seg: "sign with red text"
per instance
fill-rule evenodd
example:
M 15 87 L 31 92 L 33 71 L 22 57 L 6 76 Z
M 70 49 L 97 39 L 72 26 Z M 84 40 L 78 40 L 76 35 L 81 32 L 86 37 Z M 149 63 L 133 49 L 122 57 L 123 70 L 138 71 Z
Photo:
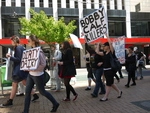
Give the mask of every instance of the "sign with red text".
M 114 42 L 112 43 L 114 48 L 116 57 L 117 57 L 121 64 L 124 64 L 125 62 L 125 37 L 123 36 L 121 37 L 116 38 L 112 41 Z
M 87 43 L 91 42 L 95 40 L 104 36 L 104 34 L 107 34 L 108 28 L 107 16 L 105 12 L 104 7 L 101 7 L 101 8 L 97 10 L 91 14 L 85 17 L 80 20 L 80 24 L 82 28 L 83 34 L 84 32 L 84 37 Z
M 23 51 L 23 53 L 21 63 L 20 70 L 33 70 L 37 69 L 37 68 L 39 61 L 39 56 L 41 48 L 39 47 L 35 47 L 37 48 L 33 48 L 28 50 Z

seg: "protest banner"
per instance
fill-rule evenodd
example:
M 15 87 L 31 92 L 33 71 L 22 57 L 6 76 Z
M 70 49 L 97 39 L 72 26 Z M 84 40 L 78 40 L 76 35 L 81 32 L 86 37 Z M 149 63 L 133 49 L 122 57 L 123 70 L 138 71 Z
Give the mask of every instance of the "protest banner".
M 73 44 L 75 48 L 78 48 L 83 49 L 83 48 L 77 36 L 73 34 L 69 34 L 71 39 L 72 39 Z
M 33 70 L 37 69 L 37 68 L 39 61 L 40 48 L 41 49 L 40 47 L 35 47 L 37 48 L 33 48 L 28 50 L 23 51 L 23 53 L 21 63 L 20 70 Z
M 85 17 L 80 20 L 80 24 L 82 28 L 84 35 L 85 38 L 87 43 L 91 42 L 95 40 L 104 36 L 104 34 L 106 34 L 108 30 L 108 27 L 107 16 L 105 12 L 104 7 L 101 7 L 101 8 L 97 10 L 91 14 Z
M 121 64 L 124 64 L 125 62 L 125 37 L 123 36 L 121 37 L 115 38 L 112 43 L 114 48 L 116 57 L 117 57 Z

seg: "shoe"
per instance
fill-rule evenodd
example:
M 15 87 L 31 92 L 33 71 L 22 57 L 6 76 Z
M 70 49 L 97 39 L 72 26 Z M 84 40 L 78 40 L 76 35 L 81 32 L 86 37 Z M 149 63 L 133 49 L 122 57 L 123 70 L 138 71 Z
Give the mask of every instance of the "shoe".
M 131 86 L 135 86 L 136 84 L 137 83 L 133 83 L 132 85 L 131 83 Z
M 129 88 L 129 85 L 125 85 L 125 87 Z
M 100 92 L 99 95 L 101 95 L 105 94 L 105 92 Z
M 13 99 L 9 99 L 8 101 L 7 99 L 7 102 L 3 104 L 0 105 L 0 107 L 5 107 L 12 106 L 13 105 L 12 100 Z
M 122 94 L 122 91 L 121 91 L 118 97 L 116 98 L 121 98 Z
M 21 94 L 16 94 L 16 96 L 24 96 L 24 93 L 19 93 Z
M 142 77 L 139 79 L 142 80 L 144 78 Z
M 138 80 L 137 76 L 136 78 L 135 76 L 135 80 Z
M 30 101 L 35 102 L 38 98 L 39 100 L 39 96 L 36 94 L 34 94 L 33 97 L 34 98 Z
M 119 78 L 123 79 L 125 77 L 122 76 Z
M 73 100 L 74 101 L 77 99 L 78 95 L 79 94 L 76 94 Z
M 92 89 L 88 87 L 85 89 L 87 91 Z
M 99 100 L 104 102 L 108 100 L 108 98 L 104 99 L 103 98 Z
M 56 112 L 59 106 L 59 102 L 57 105 L 55 105 L 51 111 L 52 112 Z
M 64 99 L 62 100 L 64 101 L 70 101 L 70 99 L 66 98 Z
M 91 96 L 94 98 L 98 97 L 96 95 L 92 93 Z

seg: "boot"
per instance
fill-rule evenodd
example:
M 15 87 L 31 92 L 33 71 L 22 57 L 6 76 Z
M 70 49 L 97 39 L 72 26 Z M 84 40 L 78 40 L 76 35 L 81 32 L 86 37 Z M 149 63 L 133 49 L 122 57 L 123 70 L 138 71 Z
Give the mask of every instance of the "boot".
M 33 97 L 34 98 L 30 101 L 35 102 L 38 98 L 39 100 L 39 96 L 36 94 L 34 94 Z

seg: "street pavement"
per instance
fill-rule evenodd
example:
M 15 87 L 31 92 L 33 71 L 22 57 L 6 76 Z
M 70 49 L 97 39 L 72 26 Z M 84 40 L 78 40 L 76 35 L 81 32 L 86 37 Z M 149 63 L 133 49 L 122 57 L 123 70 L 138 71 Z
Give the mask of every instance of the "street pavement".
M 86 77 L 87 73 L 85 68 L 81 69 L 77 69 L 76 82 L 74 78 L 71 82 L 72 85 L 75 89 L 78 94 L 78 97 L 76 101 L 65 102 L 61 100 L 65 97 L 65 89 L 63 89 L 59 92 L 54 92 L 54 91 L 50 89 L 50 83 L 47 83 L 46 90 L 50 92 L 56 99 L 60 104 L 59 109 L 58 107 L 57 113 L 150 113 L 150 84 L 150 75 L 149 77 L 150 71 L 150 66 L 147 66 L 148 69 L 143 72 L 144 77 L 143 80 L 136 80 L 137 85 L 135 86 L 131 86 L 128 88 L 124 87 L 127 82 L 127 74 L 124 68 L 123 67 L 122 71 L 124 78 L 120 80 L 119 84 L 115 78 L 115 84 L 121 89 L 123 93 L 121 98 L 119 99 L 116 97 L 118 96 L 117 92 L 113 89 L 112 89 L 108 99 L 108 101 L 104 102 L 98 101 L 104 96 L 100 94 L 97 98 L 93 98 L 92 99 L 91 94 L 94 88 L 94 84 L 92 81 L 92 90 L 88 91 L 84 91 L 87 86 L 87 79 Z M 30 108 L 30 113 L 49 113 L 52 108 L 52 104 L 44 97 L 37 91 L 37 93 L 40 97 L 39 100 L 33 103 L 31 101 Z M 24 100 L 24 96 L 20 96 L 22 97 L 17 97 L 14 99 L 13 106 L 5 108 L 0 108 L 0 113 L 21 113 L 23 110 Z M 4 90 L 5 94 L 0 96 L 0 104 L 6 102 L 6 101 L 9 97 L 10 92 L 10 88 Z M 71 99 L 75 98 L 74 97 L 71 92 Z

